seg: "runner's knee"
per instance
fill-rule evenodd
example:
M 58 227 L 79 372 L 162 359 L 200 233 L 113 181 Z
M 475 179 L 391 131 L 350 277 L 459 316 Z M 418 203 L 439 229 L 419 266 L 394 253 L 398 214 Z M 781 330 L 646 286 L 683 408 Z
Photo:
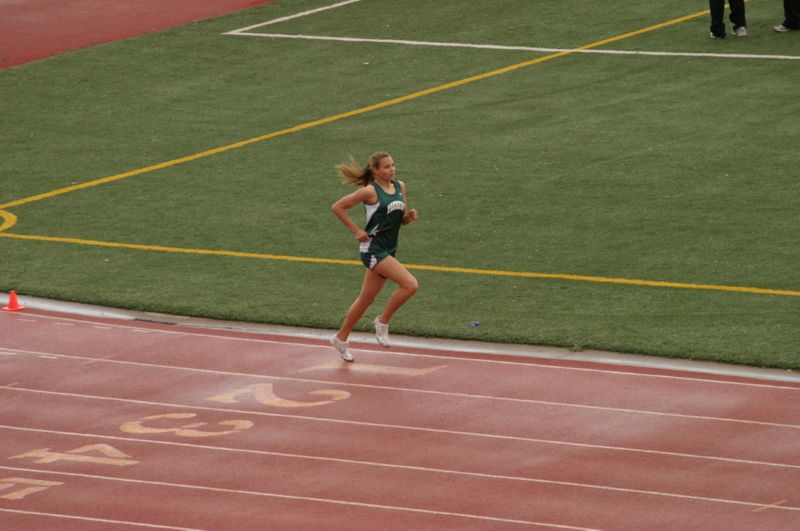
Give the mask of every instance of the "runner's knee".
M 404 290 L 408 291 L 412 295 L 417 292 L 419 288 L 419 284 L 416 278 L 411 275 L 408 279 L 404 280 L 401 286 Z

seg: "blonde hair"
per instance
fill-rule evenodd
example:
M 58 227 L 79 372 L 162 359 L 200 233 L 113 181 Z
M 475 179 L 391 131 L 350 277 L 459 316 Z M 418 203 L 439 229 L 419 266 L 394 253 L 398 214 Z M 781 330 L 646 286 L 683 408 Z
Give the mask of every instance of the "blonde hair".
M 382 159 L 391 156 L 387 152 L 379 151 L 371 155 L 367 163 L 366 167 L 361 167 L 360 163 L 351 155 L 349 157 L 350 161 L 346 163 L 341 163 L 336 165 L 336 169 L 342 178 L 343 182 L 347 184 L 351 184 L 361 186 L 367 186 L 372 180 L 373 176 L 372 169 L 377 167 Z

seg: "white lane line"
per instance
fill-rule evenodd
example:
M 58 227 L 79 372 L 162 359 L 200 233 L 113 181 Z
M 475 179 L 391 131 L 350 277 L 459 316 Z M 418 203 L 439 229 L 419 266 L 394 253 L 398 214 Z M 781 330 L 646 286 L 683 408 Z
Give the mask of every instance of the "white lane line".
M 440 516 L 455 517 L 488 522 L 518 524 L 559 529 L 564 529 L 586 531 L 600 531 L 587 528 L 570 526 L 548 523 L 451 512 L 431 510 L 426 509 L 359 502 L 328 498 L 302 496 L 281 494 L 277 493 L 223 488 L 207 486 L 144 480 L 65 472 L 39 470 L 4 466 L 0 466 L 0 469 L 10 470 L 16 472 L 47 474 L 96 480 L 101 480 L 134 484 L 186 489 L 219 493 L 245 495 L 340 505 L 383 510 L 398 511 Z M 761 504 L 745 504 L 749 506 L 761 507 Z M 795 508 L 783 508 L 793 510 Z
M 374 508 L 407 511 L 475 519 L 498 522 L 515 523 L 571 529 L 586 529 L 555 524 L 507 519 L 469 514 L 448 512 L 398 506 L 392 506 L 332 499 L 278 494 L 274 493 L 233 489 L 145 480 L 55 471 L 48 471 L 5 466 L 0 465 L 0 468 L 17 472 L 32 472 L 104 480 L 117 481 L 160 486 L 184 488 L 207 491 L 253 495 L 359 506 Z M 528 480 L 538 483 L 627 494 L 647 495 L 665 497 L 693 501 L 741 506 L 759 509 L 768 508 L 775 511 L 785 511 L 800 512 L 800 507 L 759 503 L 708 497 L 694 496 L 624 488 L 547 480 Z
M 513 441 L 590 449 L 595 449 L 684 458 L 791 469 L 800 469 L 800 465 L 692 454 L 583 443 L 578 443 L 516 436 L 421 427 L 415 426 L 358 421 L 258 411 L 159 402 L 52 391 L 19 387 L 17 383 L 6 386 L 0 386 L 0 390 L 6 390 L 87 400 L 95 400 L 180 409 L 188 409 L 278 418 L 362 427 L 386 429 L 480 438 Z
M 800 60 L 800 56 L 786 55 L 740 54 L 729 54 L 698 52 L 642 51 L 631 50 L 591 49 L 572 49 L 503 45 L 404 40 L 400 39 L 387 39 L 327 36 L 296 34 L 264 33 L 251 33 L 244 30 L 228 33 L 228 35 L 277 39 L 285 39 L 358 43 L 389 44 L 395 45 L 412 46 L 512 51 L 525 51 L 541 53 L 565 53 L 634 56 L 679 57 L 728 59 L 792 60 Z
M 800 392 L 800 387 L 796 387 L 759 383 L 729 381 L 695 377 L 653 374 L 605 369 L 598 369 L 583 367 L 557 366 L 546 364 L 541 364 L 489 359 L 479 359 L 451 356 L 439 356 L 431 354 L 421 354 L 364 348 L 354 348 L 353 351 L 395 356 L 453 360 L 473 363 L 524 366 L 540 369 L 583 372 L 615 375 L 640 378 L 651 378 L 723 385 L 740 386 L 757 388 L 776 389 Z M 193 337 L 199 337 L 236 342 L 248 342 L 262 344 L 272 344 L 324 350 L 330 351 L 331 347 L 326 344 L 319 344 L 292 342 L 269 339 L 260 339 L 233 337 L 209 333 L 154 329 L 148 329 L 154 333 Z M 42 319 L 72 321 L 89 325 L 92 323 L 83 320 L 64 317 L 41 316 Z M 130 331 L 137 329 L 136 325 L 116 324 L 108 324 L 109 327 Z M 446 352 L 453 352 L 446 349 L 440 349 Z M 434 348 L 428 348 L 424 350 L 437 350 Z M 4 350 L 16 350 L 6 348 Z
M 777 501 L 773 503 L 760 508 L 754 509 L 750 512 L 761 512 L 783 505 L 787 501 L 786 499 L 782 499 Z
M 362 1 L 360 0 L 347 0 L 338 3 L 309 10 L 295 14 L 271 20 L 243 28 L 233 30 L 223 34 L 226 35 L 237 35 L 242 32 L 246 32 L 253 29 L 265 26 L 279 23 L 307 16 L 321 12 L 342 7 Z
M 381 462 L 355 460 L 259 450 L 230 448 L 166 441 L 151 440 L 50 430 L 0 425 L 0 429 L 5 429 L 39 433 L 104 439 L 134 443 L 151 444 L 234 453 L 281 457 L 374 467 L 394 469 L 488 479 L 575 487 L 598 490 L 640 494 L 726 503 L 738 503 L 759 506 L 753 511 L 761 511 L 773 508 L 786 502 L 765 504 L 720 498 L 686 495 L 661 491 L 634 489 L 593 484 L 504 475 L 405 465 L 401 465 Z M 798 507 L 784 507 L 789 509 L 800 510 Z
M 195 528 L 176 527 L 161 525 L 129 521 L 115 520 L 82 516 L 40 512 L 34 511 L 20 510 L 5 508 L 0 508 L 0 512 L 12 513 L 35 516 L 40 516 L 53 518 L 85 521 L 114 524 L 148 528 L 174 530 L 181 531 L 202 531 Z
M 106 361 L 115 356 L 113 355 L 109 355 L 99 358 L 93 358 L 89 360 L 84 361 L 81 365 L 89 365 L 95 363 Z
M 742 419 L 673 413 L 572 403 L 553 401 L 506 397 L 432 390 L 326 380 L 275 375 L 243 373 L 219 370 L 156 364 L 115 359 L 56 354 L 51 356 L 65 359 L 98 362 L 139 367 L 191 372 L 195 373 L 264 379 L 319 384 L 397 392 L 482 400 L 560 407 L 598 411 L 660 417 L 762 426 L 785 429 L 800 430 L 800 424 L 788 424 Z M 16 353 L 21 354 L 40 355 L 45 353 L 16 349 Z

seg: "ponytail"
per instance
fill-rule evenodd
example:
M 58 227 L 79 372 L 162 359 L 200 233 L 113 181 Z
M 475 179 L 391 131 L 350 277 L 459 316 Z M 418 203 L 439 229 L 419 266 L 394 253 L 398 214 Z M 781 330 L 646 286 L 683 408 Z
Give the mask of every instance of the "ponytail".
M 349 162 L 337 164 L 336 169 L 342 178 L 343 182 L 347 184 L 351 184 L 359 186 L 368 186 L 373 180 L 372 168 L 378 165 L 379 161 L 390 155 L 385 152 L 376 152 L 370 156 L 367 166 L 362 168 L 356 159 L 351 154 L 349 157 Z
M 336 168 L 341 177 L 343 182 L 347 184 L 351 184 L 361 186 L 366 186 L 371 182 L 372 174 L 369 165 L 364 169 L 352 155 L 349 155 L 350 161 L 346 163 L 341 163 L 336 165 Z

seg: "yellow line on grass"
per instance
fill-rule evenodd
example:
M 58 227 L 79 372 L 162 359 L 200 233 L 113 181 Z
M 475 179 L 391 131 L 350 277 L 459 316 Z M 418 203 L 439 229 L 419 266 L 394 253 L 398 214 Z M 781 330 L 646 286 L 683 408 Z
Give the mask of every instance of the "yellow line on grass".
M 0 223 L 0 232 L 4 231 L 16 225 L 17 221 L 17 217 L 9 212 L 4 211 L 0 209 L 0 220 L 2 220 L 2 223 Z
M 684 283 L 593 276 L 509 271 L 414 264 L 404 264 L 409 269 L 415 270 L 490 276 L 561 280 L 654 287 L 716 291 L 800 297 L 800 291 L 771 289 L 751 287 Z M 361 265 L 361 261 L 311 257 L 304 257 L 248 252 L 199 249 L 152 245 L 111 242 L 73 238 L 0 233 L 0 237 L 27 240 L 64 243 L 114 248 L 213 256 L 258 259 L 265 260 L 338 265 Z
M 466 268 L 405 264 L 410 269 L 481 275 L 515 277 L 577 281 L 653 287 L 659 287 L 719 291 L 800 297 L 800 291 L 788 290 L 781 290 L 751 287 L 685 283 L 619 278 L 566 274 L 558 274 L 527 272 L 517 272 L 497 270 L 489 270 Z
M 280 261 L 303 262 L 348 265 L 359 265 L 361 261 L 306 257 L 301 257 L 245 252 L 233 251 L 200 249 L 115 242 L 109 242 L 76 238 L 0 233 L 0 237 L 26 240 L 65 243 L 82 245 L 150 251 L 203 255 L 236 257 L 241 258 L 250 258 Z
M 473 82 L 509 72 L 521 68 L 563 56 L 570 52 L 562 52 L 539 58 L 431 88 L 419 91 L 400 97 L 325 118 L 309 122 L 285 129 L 212 149 L 206 151 L 134 170 L 62 188 L 0 205 L 0 209 L 14 207 L 88 188 L 174 166 L 215 155 L 288 134 L 300 132 L 308 129 L 392 106 L 438 92 L 457 87 Z
M 707 9 L 705 10 L 664 22 L 638 30 L 602 40 L 588 45 L 577 48 L 579 50 L 590 49 L 629 38 L 660 29 L 698 18 L 709 15 L 710 11 Z M 746 2 L 751 0 L 745 0 Z
M 52 191 L 13 201 L 0 205 L 0 209 L 14 207 L 121 180 L 131 177 L 175 166 L 222 153 L 281 136 L 301 131 L 396 105 L 422 97 L 514 71 L 565 56 L 574 54 L 570 51 L 564 51 L 522 62 L 416 92 L 350 111 L 248 139 L 168 161 L 82 183 L 53 190 Z M 605 39 L 576 48 L 578 50 L 590 49 L 673 25 L 709 14 L 706 10 L 614 37 Z

